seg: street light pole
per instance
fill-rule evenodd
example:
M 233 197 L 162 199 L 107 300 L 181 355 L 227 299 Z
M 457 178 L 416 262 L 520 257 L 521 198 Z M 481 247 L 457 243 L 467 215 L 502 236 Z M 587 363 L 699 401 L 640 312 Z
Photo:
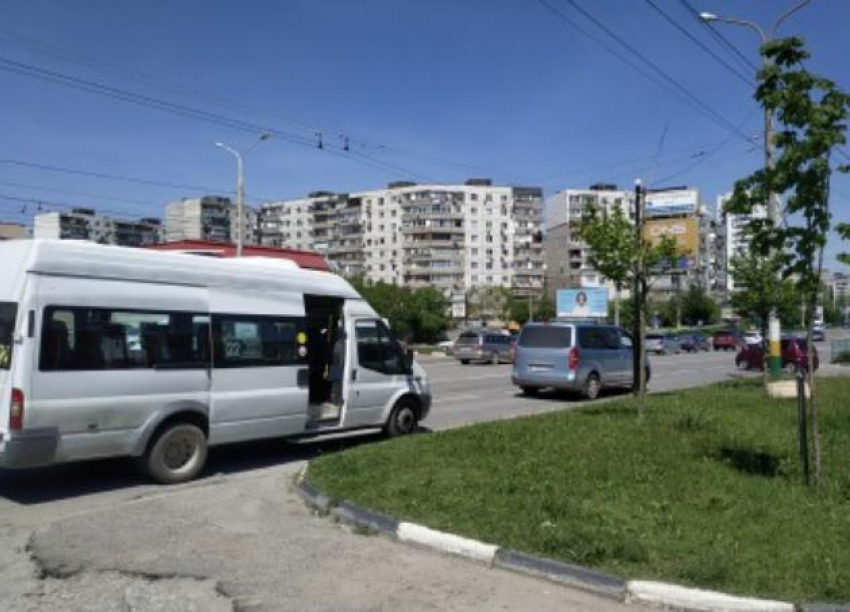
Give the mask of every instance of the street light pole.
M 244 154 L 231 147 L 227 146 L 220 142 L 216 142 L 215 146 L 228 152 L 236 158 L 237 162 L 237 188 L 236 192 L 237 200 L 237 246 L 236 257 L 241 258 L 243 253 L 244 237 L 244 171 L 243 156 L 255 147 L 261 142 L 268 139 L 271 135 L 265 131 L 252 145 L 245 149 Z
M 724 17 L 708 12 L 700 13 L 699 18 L 704 22 L 710 22 L 717 21 L 747 27 L 753 30 L 759 35 L 762 47 L 773 40 L 778 27 L 789 17 L 810 3 L 812 0 L 801 0 L 776 19 L 768 32 L 752 21 L 729 17 Z M 780 323 L 775 306 L 769 314 L 768 327 L 769 338 L 768 369 L 771 375 L 775 377 L 781 373 Z M 764 146 L 765 170 L 771 170 L 774 165 L 774 122 L 773 113 L 765 107 L 764 116 Z M 766 198 L 767 215 L 773 225 L 778 226 L 781 222 L 780 209 L 776 194 L 773 194 L 768 183 Z M 762 70 L 768 68 L 773 61 L 762 56 Z

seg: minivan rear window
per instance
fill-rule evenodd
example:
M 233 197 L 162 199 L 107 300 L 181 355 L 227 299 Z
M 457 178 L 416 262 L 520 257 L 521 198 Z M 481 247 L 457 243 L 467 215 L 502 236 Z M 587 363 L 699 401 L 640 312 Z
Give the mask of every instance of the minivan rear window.
M 17 304 L 12 302 L 0 302 L 0 370 L 9 370 L 11 365 L 13 345 L 14 343 L 14 331 L 17 314 Z
M 457 338 L 456 344 L 462 345 L 467 344 L 479 344 L 479 334 L 474 332 L 464 332 Z
M 572 342 L 572 328 L 553 325 L 535 325 L 523 328 L 519 340 L 519 346 L 523 347 L 538 348 L 565 348 L 571 346 Z

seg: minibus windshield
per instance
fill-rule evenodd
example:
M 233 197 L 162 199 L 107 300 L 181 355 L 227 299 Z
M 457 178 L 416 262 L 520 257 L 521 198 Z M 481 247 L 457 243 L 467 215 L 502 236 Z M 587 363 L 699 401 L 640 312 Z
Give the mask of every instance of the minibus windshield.
M 14 331 L 17 312 L 17 304 L 10 302 L 0 302 L 0 370 L 9 370 L 11 365 Z

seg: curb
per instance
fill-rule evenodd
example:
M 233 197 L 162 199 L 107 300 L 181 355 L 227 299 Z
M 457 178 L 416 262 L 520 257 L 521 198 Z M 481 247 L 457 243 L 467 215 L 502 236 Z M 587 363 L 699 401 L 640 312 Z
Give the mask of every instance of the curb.
M 494 565 L 504 569 L 541 578 L 621 601 L 625 600 L 627 583 L 620 578 L 594 570 L 528 554 L 506 549 L 501 549 L 497 552 Z
M 418 524 L 400 521 L 344 501 L 336 502 L 305 481 L 308 463 L 298 477 L 295 488 L 308 505 L 323 514 L 331 514 L 339 520 L 398 541 L 409 543 L 483 563 L 489 566 L 539 578 L 628 604 L 636 604 L 687 612 L 850 612 L 850 604 L 795 604 L 787 602 L 736 596 L 718 592 L 653 581 L 630 581 L 592 569 L 515 551 L 453 534 L 438 531 Z
M 627 585 L 627 603 L 635 603 L 666 607 L 697 612 L 712 612 L 716 611 L 737 612 L 795 612 L 796 606 L 791 603 L 734 596 L 722 593 L 658 582 L 642 581 L 630 581 Z

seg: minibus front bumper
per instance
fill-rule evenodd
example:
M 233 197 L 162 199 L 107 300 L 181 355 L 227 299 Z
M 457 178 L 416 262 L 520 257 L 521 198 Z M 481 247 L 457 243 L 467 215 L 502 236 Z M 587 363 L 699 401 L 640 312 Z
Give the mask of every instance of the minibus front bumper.
M 12 432 L 0 433 L 0 467 L 7 468 L 25 468 L 43 466 L 52 463 L 56 454 L 59 439 L 58 430 L 54 428 L 42 428 Z

